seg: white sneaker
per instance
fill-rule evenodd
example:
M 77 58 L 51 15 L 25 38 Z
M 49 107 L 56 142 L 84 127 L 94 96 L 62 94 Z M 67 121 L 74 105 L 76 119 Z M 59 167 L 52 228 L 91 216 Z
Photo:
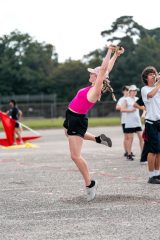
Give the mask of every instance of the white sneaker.
M 86 187 L 87 197 L 87 201 L 90 201 L 94 199 L 96 195 L 96 188 L 97 190 L 98 183 L 95 179 L 94 182 L 95 180 L 95 185 L 91 188 Z
M 106 136 L 107 135 L 102 134 L 100 135 L 101 143 L 102 144 L 103 144 L 109 147 L 112 147 L 112 143 L 111 139 Z
M 143 165 L 147 165 L 148 163 L 148 161 L 145 161 L 141 162 L 140 160 L 140 164 Z

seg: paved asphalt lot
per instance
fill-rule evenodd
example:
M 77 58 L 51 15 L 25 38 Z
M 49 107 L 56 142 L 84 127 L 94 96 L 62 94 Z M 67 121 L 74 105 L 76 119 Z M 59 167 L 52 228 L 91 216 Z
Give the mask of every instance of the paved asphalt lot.
M 89 131 L 96 134 L 104 132 L 113 139 L 113 147 L 109 148 L 92 142 L 85 142 L 83 148 L 83 154 L 87 160 L 93 178 L 97 179 L 99 184 L 96 199 L 89 203 L 86 201 L 83 181 L 73 162 L 70 160 L 67 141 L 62 130 L 48 130 L 40 131 L 43 137 L 35 142 L 39 148 L 25 149 L 0 149 L 1 154 L 0 161 L 0 240 L 48 240 L 52 239 L 59 240 L 139 240 L 160 240 L 160 186 L 146 183 L 148 179 L 147 166 L 140 166 L 139 159 L 140 151 L 136 135 L 134 142 L 134 150 L 136 158 L 134 162 L 127 161 L 123 156 L 121 127 L 90 128 Z

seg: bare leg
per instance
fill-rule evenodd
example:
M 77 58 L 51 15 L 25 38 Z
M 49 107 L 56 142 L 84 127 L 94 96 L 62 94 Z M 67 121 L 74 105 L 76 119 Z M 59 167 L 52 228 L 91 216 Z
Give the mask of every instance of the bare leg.
M 148 153 L 148 158 L 147 156 L 148 164 L 148 168 L 150 172 L 152 172 L 156 169 L 155 168 L 156 154 L 152 153 Z
M 23 141 L 21 135 L 21 134 L 18 128 L 15 128 L 15 132 L 18 137 L 21 144 L 23 143 Z M 15 137 L 15 143 L 16 141 L 16 135 Z
M 14 130 L 14 140 L 13 145 L 16 145 L 17 144 L 16 139 L 16 130 Z
M 155 164 L 155 170 L 158 170 L 159 172 L 160 166 L 160 154 L 158 154 L 156 155 Z
M 149 183 L 156 184 L 160 184 L 159 175 L 159 166 L 160 166 L 159 162 L 160 158 L 159 159 L 160 154 L 150 153 L 149 153 L 147 158 L 148 162 L 149 176 L 148 184 Z
M 84 137 L 84 141 L 85 140 L 97 141 L 95 139 L 95 135 L 92 134 L 88 132 L 86 132 Z M 68 137 L 67 130 L 65 127 L 64 130 L 66 137 Z
M 84 138 L 84 140 L 88 140 L 96 142 L 95 137 L 96 136 L 88 132 L 86 132 Z
M 127 146 L 128 142 L 128 136 L 125 132 L 124 134 L 123 145 L 125 153 L 127 152 L 127 148 L 128 144 Z
M 142 132 L 140 131 L 141 132 L 137 132 L 137 135 L 139 139 L 139 145 L 140 143 L 141 152 L 143 150 L 144 142 L 143 138 L 142 137 Z
M 64 130 L 66 137 L 68 137 L 67 130 L 65 127 Z
M 91 182 L 91 178 L 89 172 L 87 162 L 85 160 L 81 155 L 81 151 L 83 142 L 83 138 L 82 138 L 78 136 L 68 136 L 70 151 L 71 155 L 71 159 L 74 161 L 82 175 L 84 179 L 86 187 L 87 186 L 89 186 Z
M 127 146 L 127 151 L 129 155 L 131 154 L 132 150 L 133 137 L 133 133 L 127 133 L 127 139 L 128 137 Z

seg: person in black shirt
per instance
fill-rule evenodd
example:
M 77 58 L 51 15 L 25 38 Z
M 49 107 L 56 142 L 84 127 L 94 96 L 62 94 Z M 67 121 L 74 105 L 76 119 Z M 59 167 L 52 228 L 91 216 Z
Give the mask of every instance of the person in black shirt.
M 19 109 L 18 108 L 16 105 L 16 101 L 12 99 L 13 100 L 10 100 L 9 104 L 10 108 L 7 112 L 7 114 L 8 116 L 16 121 L 15 124 L 14 139 L 14 143 L 13 143 L 15 146 L 16 142 L 16 135 L 17 135 L 20 141 L 20 144 L 23 144 L 23 141 L 21 135 L 21 127 L 19 122 L 18 122 L 22 116 L 22 111 Z
M 144 129 L 143 136 L 144 140 L 144 144 L 143 149 L 141 153 L 140 163 L 143 164 L 147 164 L 147 158 L 149 151 L 148 147 L 148 143 L 149 142 L 145 141 L 145 136 L 144 138 L 145 134 L 145 130 Z M 143 111 L 142 115 L 141 117 L 145 118 L 145 116 L 144 116 L 146 112 L 144 103 L 142 97 L 141 97 L 135 102 L 134 107 L 139 109 Z

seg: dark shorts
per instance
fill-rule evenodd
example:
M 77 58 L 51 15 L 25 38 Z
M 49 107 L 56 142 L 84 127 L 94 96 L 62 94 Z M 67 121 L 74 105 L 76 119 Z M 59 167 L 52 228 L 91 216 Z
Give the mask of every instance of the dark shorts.
M 17 121 L 15 124 L 15 128 L 20 128 L 20 125 Z
M 146 140 L 148 143 L 148 152 L 158 154 L 156 153 L 160 153 L 160 131 L 158 130 L 156 125 L 155 124 L 151 124 L 147 122 L 145 124 L 145 132 Z
M 142 128 L 140 127 L 136 127 L 134 128 L 124 128 L 124 133 L 134 133 L 142 131 Z
M 125 133 L 125 124 L 121 124 L 123 133 Z
M 66 119 L 64 120 L 63 127 L 67 129 L 67 133 L 68 135 L 72 135 L 72 136 L 74 135 L 79 136 L 83 138 L 87 130 L 88 126 L 88 119 L 85 114 L 78 114 L 73 112 L 68 109 L 67 108 L 66 115 Z

